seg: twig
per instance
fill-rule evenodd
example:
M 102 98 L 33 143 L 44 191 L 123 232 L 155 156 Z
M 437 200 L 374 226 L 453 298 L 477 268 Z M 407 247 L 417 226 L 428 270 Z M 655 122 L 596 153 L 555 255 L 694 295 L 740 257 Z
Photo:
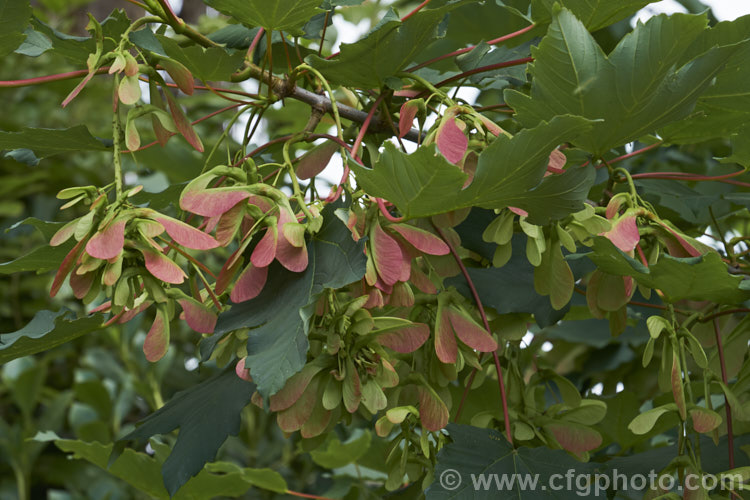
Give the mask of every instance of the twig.
M 248 64 L 244 70 L 232 76 L 232 81 L 237 82 L 252 78 L 257 79 L 270 86 L 276 97 L 281 98 L 291 98 L 315 107 L 319 107 L 327 112 L 332 112 L 333 108 L 329 98 L 296 86 L 293 82 L 286 81 L 262 71 L 257 65 Z M 364 123 L 369 113 L 338 103 L 337 107 L 341 117 L 359 123 Z M 371 132 L 382 132 L 388 130 L 387 123 L 381 120 L 372 120 L 368 129 Z M 404 137 L 413 142 L 418 142 L 421 138 L 418 130 L 412 128 Z

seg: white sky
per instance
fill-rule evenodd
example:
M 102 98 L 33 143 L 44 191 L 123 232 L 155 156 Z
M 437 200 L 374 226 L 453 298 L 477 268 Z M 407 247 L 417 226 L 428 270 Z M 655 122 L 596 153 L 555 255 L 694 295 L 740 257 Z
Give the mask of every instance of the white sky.
M 716 18 L 721 21 L 728 20 L 732 20 L 750 13 L 750 0 L 702 0 L 703 3 L 710 6 Z M 685 12 L 684 7 L 675 0 L 663 0 L 649 5 L 639 12 L 637 19 L 644 21 L 653 15 L 661 13 Z

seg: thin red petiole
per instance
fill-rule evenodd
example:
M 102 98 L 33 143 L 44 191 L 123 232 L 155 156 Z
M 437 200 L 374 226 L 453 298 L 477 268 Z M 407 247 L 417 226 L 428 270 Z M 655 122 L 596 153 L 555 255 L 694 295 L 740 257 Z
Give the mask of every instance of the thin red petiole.
M 174 244 L 168 240 L 162 237 L 159 238 L 166 243 L 170 248 L 175 250 L 183 256 L 188 260 L 206 272 L 210 275 L 215 279 L 217 279 L 216 275 L 208 268 L 203 264 L 198 261 L 193 257 Z
M 350 151 L 352 157 L 357 158 L 356 154 L 361 144 L 374 115 L 383 97 L 381 94 L 376 100 L 372 106 L 361 126 L 358 134 Z M 336 201 L 341 195 L 343 191 L 343 184 L 347 181 L 350 174 L 350 170 L 348 166 L 345 166 L 342 177 L 335 192 L 328 196 L 325 200 L 326 203 L 330 203 Z
M 50 75 L 26 79 L 4 81 L 0 81 L 0 88 L 15 88 L 41 84 L 50 82 L 66 80 L 88 75 L 89 71 L 87 70 L 78 70 L 69 72 Z M 107 73 L 109 69 L 109 66 L 97 69 L 95 74 Z
M 385 201 L 381 198 L 374 198 L 382 214 L 385 218 L 391 222 L 396 222 L 396 223 L 404 221 L 404 217 L 396 217 L 390 214 L 390 213 L 385 205 Z
M 476 74 L 502 68 L 516 66 L 528 63 L 533 61 L 533 57 L 528 57 L 520 59 L 502 62 L 496 64 L 484 66 L 467 71 L 446 79 L 435 85 L 438 88 L 447 84 L 467 77 Z
M 662 145 L 661 141 L 624 155 L 615 158 L 608 162 L 611 164 L 619 162 L 638 155 Z
M 639 242 L 638 244 L 637 242 L 636 247 L 639 257 L 644 265 L 644 266 L 648 267 L 648 262 L 642 249 Z
M 263 27 L 261 27 L 258 32 L 253 39 L 247 51 L 246 56 L 248 60 L 253 61 L 253 53 L 260 40 L 265 32 Z
M 401 21 L 405 21 L 406 20 L 418 12 L 430 2 L 432 0 L 424 0 L 423 2 L 410 12 L 403 17 L 402 16 Z
M 745 169 L 727 174 L 716 176 L 708 176 L 686 173 L 688 172 L 651 172 L 636 174 L 634 174 L 630 177 L 635 178 L 673 179 L 696 181 L 719 181 L 738 176 L 747 172 Z
M 286 494 L 298 497 L 311 499 L 316 500 L 333 500 L 332 498 L 310 494 L 303 493 L 291 490 L 286 490 Z
M 451 57 L 460 55 L 472 50 L 477 46 L 472 46 L 457 50 L 447 54 L 442 55 L 419 64 L 409 68 L 405 71 L 412 72 L 438 61 Z M 517 31 L 486 42 L 489 45 L 494 45 L 521 35 L 533 29 L 536 25 L 532 24 Z
M 488 334 L 492 334 L 483 305 L 472 280 L 464 264 L 453 245 L 440 228 L 433 223 L 435 229 L 446 244 L 459 267 L 466 281 L 477 306 L 485 328 Z M 507 398 L 502 371 L 496 350 L 492 352 L 493 358 L 498 378 L 498 382 L 502 403 L 502 407 L 506 437 L 512 446 L 513 443 L 510 426 Z

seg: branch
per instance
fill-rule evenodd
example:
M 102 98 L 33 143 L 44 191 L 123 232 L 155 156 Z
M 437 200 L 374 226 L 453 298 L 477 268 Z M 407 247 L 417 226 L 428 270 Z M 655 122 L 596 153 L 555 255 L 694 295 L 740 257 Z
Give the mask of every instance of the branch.
M 256 65 L 248 63 L 244 70 L 233 75 L 231 81 L 238 82 L 253 78 L 265 83 L 278 98 L 283 99 L 288 97 L 329 112 L 333 110 L 330 99 L 324 96 L 296 86 L 294 82 L 269 75 Z M 341 117 L 359 123 L 364 123 L 368 117 L 368 113 L 342 104 L 337 104 L 338 111 Z M 372 118 L 368 130 L 372 132 L 383 132 L 389 130 L 386 122 L 380 119 Z M 421 140 L 419 130 L 412 129 L 404 136 L 408 141 L 417 142 Z

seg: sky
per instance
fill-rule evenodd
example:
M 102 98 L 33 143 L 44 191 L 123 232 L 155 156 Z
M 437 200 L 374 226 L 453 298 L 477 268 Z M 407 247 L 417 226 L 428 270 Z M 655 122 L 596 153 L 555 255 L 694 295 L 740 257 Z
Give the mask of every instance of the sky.
M 711 7 L 714 14 L 719 21 L 732 20 L 750 13 L 750 0 L 702 0 L 703 3 Z M 644 21 L 653 15 L 661 13 L 686 12 L 685 8 L 675 0 L 663 0 L 649 5 L 640 11 L 637 16 L 637 19 Z

